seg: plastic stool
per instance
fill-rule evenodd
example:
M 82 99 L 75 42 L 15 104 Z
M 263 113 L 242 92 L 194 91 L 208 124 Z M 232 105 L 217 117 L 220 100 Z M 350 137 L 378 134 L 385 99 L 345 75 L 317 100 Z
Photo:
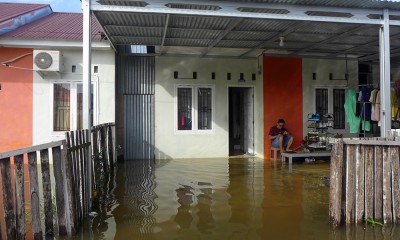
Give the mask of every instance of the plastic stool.
M 278 148 L 271 147 L 270 152 L 270 159 L 273 160 L 277 160 L 278 158 L 278 152 L 280 152 L 280 149 Z

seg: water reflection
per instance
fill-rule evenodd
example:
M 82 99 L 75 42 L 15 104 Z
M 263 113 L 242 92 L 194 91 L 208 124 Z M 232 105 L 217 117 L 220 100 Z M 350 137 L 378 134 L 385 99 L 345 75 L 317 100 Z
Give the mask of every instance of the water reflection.
M 328 222 L 328 198 L 329 190 L 324 184 L 324 177 L 329 175 L 329 165 L 325 163 L 304 165 L 300 164 L 294 165 L 292 171 L 279 163 L 254 159 L 234 159 L 192 159 L 153 162 L 149 161 L 128 161 L 119 165 L 115 173 L 115 178 L 110 177 L 108 184 L 109 189 L 99 216 L 93 219 L 92 230 L 94 239 L 294 239 L 396 239 L 400 232 L 399 228 L 388 226 L 381 228 L 368 226 L 346 227 L 333 229 Z

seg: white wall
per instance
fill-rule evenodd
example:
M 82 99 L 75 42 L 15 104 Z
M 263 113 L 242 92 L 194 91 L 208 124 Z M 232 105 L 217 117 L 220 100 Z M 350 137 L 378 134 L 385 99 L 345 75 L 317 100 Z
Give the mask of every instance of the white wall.
M 33 145 L 64 139 L 64 133 L 60 132 L 54 132 L 52 128 L 53 115 L 52 106 L 52 87 L 54 82 L 66 80 L 78 81 L 82 81 L 82 54 L 81 50 L 61 50 L 64 62 L 64 69 L 60 75 L 53 73 L 49 73 L 44 79 L 36 72 L 33 73 Z M 115 56 L 113 50 L 101 50 L 99 51 L 92 51 L 92 81 L 97 81 L 98 103 L 98 124 L 110 122 L 115 122 Z M 98 73 L 93 73 L 93 66 L 98 66 Z M 76 65 L 76 72 L 72 74 L 72 65 Z
M 263 91 L 262 76 L 257 73 L 257 60 L 227 59 L 218 58 L 174 57 L 157 57 L 156 62 L 155 117 L 155 140 L 156 158 L 196 158 L 227 157 L 229 153 L 228 96 L 228 86 L 255 86 L 255 152 L 257 156 L 263 157 Z M 206 84 L 213 85 L 215 90 L 215 103 L 214 132 L 209 134 L 180 134 L 174 132 L 175 123 L 174 121 L 175 109 L 174 102 L 175 86 L 178 84 Z M 173 71 L 179 71 L 179 77 L 191 77 L 193 72 L 197 72 L 198 79 L 173 79 Z M 242 71 L 245 75 L 246 83 L 242 84 L 238 84 L 239 75 Z M 256 82 L 251 80 L 251 73 L 256 73 L 257 78 Z M 232 74 L 232 81 L 226 80 L 228 71 Z M 216 72 L 216 80 L 211 79 L 211 72 Z
M 305 137 L 309 130 L 308 128 L 307 115 L 310 113 L 315 113 L 315 88 L 318 87 L 341 88 L 350 88 L 357 89 L 358 79 L 358 61 L 348 61 L 348 67 L 349 81 L 337 80 L 329 80 L 329 73 L 333 73 L 333 79 L 342 79 L 345 77 L 346 69 L 346 64 L 345 60 L 336 60 L 314 59 L 305 58 L 303 61 L 303 134 Z M 340 133 L 344 135 L 344 137 L 357 136 L 353 134 L 349 134 L 349 126 L 346 122 L 346 128 L 342 130 L 329 129 L 329 133 Z M 329 113 L 333 113 L 333 104 L 331 100 L 329 102 Z M 316 73 L 316 80 L 313 80 L 313 73 Z M 328 94 L 332 95 L 332 90 L 330 90 Z

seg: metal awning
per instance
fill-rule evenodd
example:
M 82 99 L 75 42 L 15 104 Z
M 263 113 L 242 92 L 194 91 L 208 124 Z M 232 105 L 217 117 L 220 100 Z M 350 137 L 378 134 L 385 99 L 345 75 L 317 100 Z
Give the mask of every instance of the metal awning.
M 310 0 L 232 0 L 228 1 L 160 0 L 134 1 L 128 0 L 92 0 L 92 10 L 115 48 L 121 45 L 147 45 L 156 46 L 156 54 L 165 55 L 178 55 L 248 57 L 254 57 L 263 52 L 272 55 L 329 58 L 357 58 L 362 61 L 377 61 L 379 57 L 379 29 L 382 23 L 383 8 L 390 8 L 391 40 L 392 57 L 400 51 L 400 41 L 396 39 L 400 32 L 400 3 L 389 1 L 363 0 L 343 0 L 339 1 L 315 0 L 309 6 Z

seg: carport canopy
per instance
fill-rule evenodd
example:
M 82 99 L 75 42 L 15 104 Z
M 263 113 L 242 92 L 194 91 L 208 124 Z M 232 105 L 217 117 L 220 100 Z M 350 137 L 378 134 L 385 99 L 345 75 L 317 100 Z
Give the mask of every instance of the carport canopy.
M 400 2 L 395 1 L 363 0 L 312 0 L 211 0 L 207 1 L 185 0 L 146 0 L 142 1 L 122 0 L 83 0 L 84 18 L 84 32 L 88 33 L 90 15 L 94 13 L 115 51 L 124 46 L 155 46 L 154 55 L 162 55 L 212 57 L 255 58 L 261 54 L 296 57 L 306 57 L 335 59 L 356 59 L 362 62 L 381 61 L 382 118 L 383 137 L 390 128 L 390 94 L 385 94 L 390 92 L 390 54 L 394 57 L 400 55 L 400 41 L 396 38 L 400 33 Z M 84 34 L 84 66 L 87 71 L 84 77 L 90 79 L 90 35 Z M 85 100 L 90 101 L 88 94 L 84 99 L 84 109 L 89 108 Z M 89 124 L 88 120 L 84 110 L 84 123 Z M 90 91 L 88 82 L 84 91 Z M 140 55 L 144 53 L 131 53 Z

